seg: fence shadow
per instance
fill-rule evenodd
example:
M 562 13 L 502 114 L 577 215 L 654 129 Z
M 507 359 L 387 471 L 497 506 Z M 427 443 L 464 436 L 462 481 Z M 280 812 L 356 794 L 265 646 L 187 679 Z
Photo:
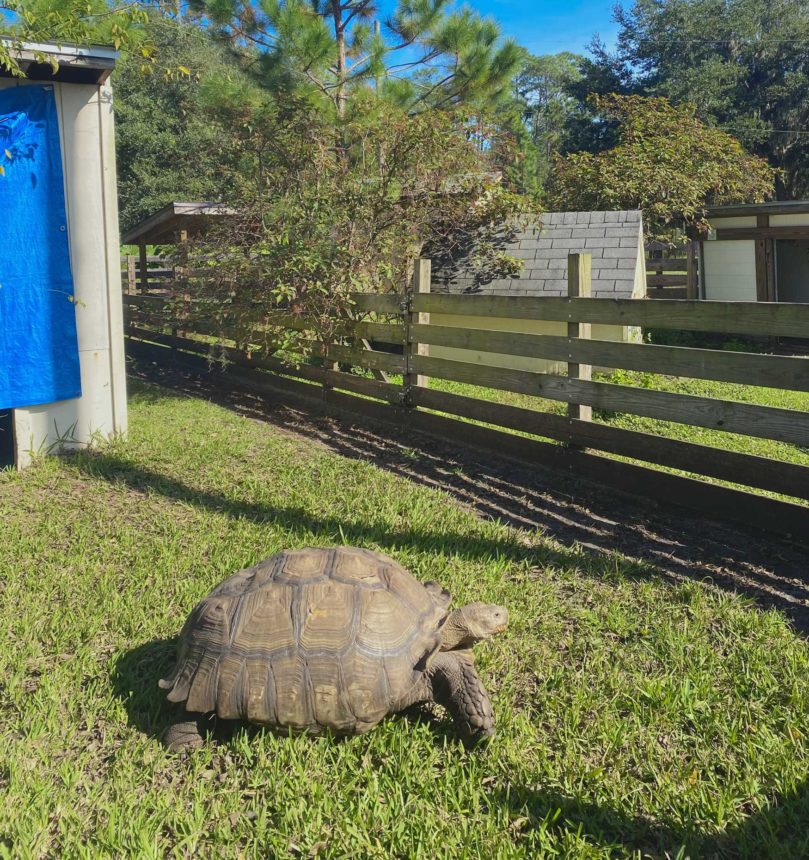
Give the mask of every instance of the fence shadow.
M 241 393 L 217 384 L 217 377 L 135 363 L 132 368 L 135 377 L 168 386 L 166 396 L 186 395 L 202 397 L 237 412 L 314 441 L 342 456 L 362 460 L 422 485 L 443 490 L 484 518 L 499 520 L 520 529 L 539 529 L 562 545 L 559 561 L 570 560 L 570 552 L 583 547 L 598 570 L 618 553 L 624 556 L 626 571 L 648 576 L 652 568 L 671 581 L 695 580 L 750 597 L 760 605 L 781 610 L 802 633 L 809 633 L 809 579 L 805 549 L 779 538 L 723 523 L 674 507 L 668 509 L 647 500 L 638 499 L 566 473 L 537 466 L 527 466 L 460 445 L 453 447 L 420 433 L 375 427 L 372 423 L 325 417 L 290 400 L 271 402 L 259 396 Z M 369 535 L 382 545 L 390 545 L 390 535 Z M 418 535 L 407 535 L 407 539 L 417 541 Z M 549 549 L 543 561 L 551 561 Z

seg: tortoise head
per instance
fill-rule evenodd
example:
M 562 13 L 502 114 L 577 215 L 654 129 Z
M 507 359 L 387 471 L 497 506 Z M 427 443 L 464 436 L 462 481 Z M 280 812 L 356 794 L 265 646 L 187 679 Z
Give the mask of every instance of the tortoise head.
M 504 606 L 475 602 L 452 611 L 441 629 L 442 645 L 440 650 L 445 651 L 471 648 L 474 644 L 505 630 L 508 622 L 508 611 Z

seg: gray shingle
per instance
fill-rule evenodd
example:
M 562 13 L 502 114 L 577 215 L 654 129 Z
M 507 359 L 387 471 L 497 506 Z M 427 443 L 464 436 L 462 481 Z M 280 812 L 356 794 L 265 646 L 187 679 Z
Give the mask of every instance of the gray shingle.
M 523 269 L 512 277 L 500 279 L 481 285 L 475 283 L 472 270 L 461 261 L 448 271 L 434 267 L 434 291 L 439 292 L 503 295 L 562 296 L 567 294 L 567 259 L 570 252 L 585 252 L 591 254 L 593 273 L 593 295 L 631 296 L 642 238 L 640 212 L 617 212 L 584 212 L 548 213 L 542 216 L 541 228 L 533 220 L 518 226 L 515 241 L 504 243 L 502 250 L 525 262 Z

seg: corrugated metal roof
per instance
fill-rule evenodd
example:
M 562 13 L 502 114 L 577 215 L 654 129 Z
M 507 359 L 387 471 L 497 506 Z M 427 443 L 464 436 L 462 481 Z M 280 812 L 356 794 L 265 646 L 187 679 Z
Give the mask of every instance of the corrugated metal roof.
M 517 277 L 495 280 L 483 284 L 476 282 L 468 266 L 462 260 L 453 265 L 436 265 L 433 272 L 433 292 L 468 293 L 490 295 L 522 295 L 567 296 L 567 258 L 570 253 L 585 252 L 592 255 L 592 295 L 599 297 L 625 298 L 632 297 L 639 258 L 644 254 L 642 212 L 634 210 L 620 211 L 558 212 L 545 214 L 506 240 L 503 245 L 504 252 L 524 260 L 524 267 Z

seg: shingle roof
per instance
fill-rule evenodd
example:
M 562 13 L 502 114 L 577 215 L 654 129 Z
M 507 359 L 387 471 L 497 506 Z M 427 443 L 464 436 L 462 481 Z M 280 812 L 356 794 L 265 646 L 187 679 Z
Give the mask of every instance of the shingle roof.
M 439 293 L 469 293 L 499 295 L 529 295 L 562 296 L 567 294 L 567 255 L 572 252 L 586 252 L 592 255 L 592 292 L 594 296 L 618 298 L 631 297 L 635 286 L 639 262 L 643 262 L 643 232 L 641 211 L 620 211 L 560 212 L 543 214 L 539 222 L 530 223 L 503 245 L 503 251 L 524 261 L 524 267 L 518 276 L 508 279 L 498 279 L 483 284 L 476 282 L 469 268 L 461 261 L 453 265 L 438 265 L 433 272 L 433 291 Z

